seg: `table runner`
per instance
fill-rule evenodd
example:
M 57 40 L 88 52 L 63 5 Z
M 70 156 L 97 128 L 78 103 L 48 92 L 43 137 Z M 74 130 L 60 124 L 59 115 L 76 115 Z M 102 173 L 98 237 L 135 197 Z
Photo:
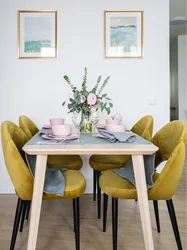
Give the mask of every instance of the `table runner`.
M 33 136 L 27 143 L 28 145 L 43 144 L 41 145 L 50 144 L 48 145 L 53 144 L 108 144 L 113 142 L 110 142 L 106 139 L 100 138 L 96 136 L 92 136 L 92 133 L 81 133 L 81 141 L 79 142 L 78 143 L 77 139 L 63 141 L 61 142 L 54 141 L 56 140 L 52 141 L 42 138 L 41 134 L 48 134 L 52 133 L 52 130 L 50 129 L 41 129 L 38 133 Z M 152 143 L 148 141 L 143 138 L 132 132 L 132 134 L 134 134 L 136 138 L 136 140 L 132 142 L 126 142 L 124 143 L 142 144 L 150 144 Z M 124 134 L 128 134 L 130 132 L 124 132 Z M 120 142 L 114 142 L 117 143 L 122 143 Z
M 50 168 L 46 167 L 46 172 L 45 176 L 44 187 L 43 192 L 49 194 L 55 194 L 58 196 L 62 196 L 64 195 L 65 185 L 65 180 L 63 174 L 61 173 L 65 171 L 68 169 L 62 168 Z M 27 163 L 27 165 L 33 177 L 35 176 L 36 157 L 36 155 L 30 155 L 26 153 L 25 152 L 25 156 Z
M 152 178 L 153 175 L 155 171 L 155 155 L 157 154 L 152 154 L 154 155 L 145 155 L 143 156 L 144 160 L 145 174 L 146 179 L 147 189 L 150 189 L 154 184 Z M 126 165 L 125 164 L 124 168 L 117 169 L 113 169 L 114 172 L 121 177 L 127 179 L 135 186 L 136 186 L 135 180 L 133 167 L 132 158 L 130 158 Z

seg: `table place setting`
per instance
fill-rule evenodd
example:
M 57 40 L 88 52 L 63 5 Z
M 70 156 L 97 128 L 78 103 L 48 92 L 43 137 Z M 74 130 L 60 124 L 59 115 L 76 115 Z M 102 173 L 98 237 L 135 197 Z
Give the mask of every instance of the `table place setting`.
M 65 124 L 65 118 L 53 118 L 49 119 L 50 125 L 44 125 L 40 131 L 28 142 L 30 145 L 37 144 L 41 145 L 56 144 L 97 144 L 122 143 L 126 143 L 131 144 L 129 143 L 137 144 L 135 143 L 149 144 L 150 142 L 137 135 L 131 131 L 127 130 L 126 126 L 121 124 L 122 117 L 119 113 L 114 115 L 106 118 L 105 120 L 105 124 L 99 124 L 95 127 L 98 129 L 92 131 L 92 133 L 81 133 L 80 130 L 81 126 L 79 124 L 81 122 L 80 117 L 76 119 L 76 123 L 72 124 Z M 74 125 L 78 130 L 77 134 L 74 129 Z

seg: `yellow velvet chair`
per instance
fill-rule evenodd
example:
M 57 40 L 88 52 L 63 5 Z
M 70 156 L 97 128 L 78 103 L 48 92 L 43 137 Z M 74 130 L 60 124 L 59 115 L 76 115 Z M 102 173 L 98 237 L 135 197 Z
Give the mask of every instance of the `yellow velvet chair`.
M 97 187 L 97 197 L 98 213 L 98 217 L 100 220 L 101 212 L 101 191 L 99 185 L 99 178 L 101 174 L 101 172 L 110 169 L 116 169 L 121 168 L 127 163 L 130 158 L 130 156 L 124 155 L 92 155 L 89 160 L 90 165 L 93 170 L 93 198 L 95 202 L 96 196 L 96 185 Z M 153 127 L 153 120 L 152 116 L 148 115 L 143 117 L 131 128 L 131 131 L 144 138 L 145 139 L 150 141 L 152 137 Z
M 148 199 L 155 201 L 162 200 L 166 200 L 167 205 L 175 236 L 177 244 L 179 250 L 182 250 L 182 247 L 175 214 L 172 198 L 176 190 L 181 177 L 185 161 L 187 141 L 187 128 L 186 124 L 181 121 L 172 121 L 159 130 L 152 139 L 152 143 L 156 145 L 159 149 L 156 154 L 155 161 L 155 167 L 162 162 L 167 160 L 167 162 L 161 173 L 159 174 L 155 172 L 153 175 L 154 186 L 148 191 Z M 103 231 L 107 230 L 106 229 L 107 199 L 108 196 L 112 197 L 113 237 L 113 250 L 117 250 L 117 215 L 118 199 L 137 199 L 137 192 L 135 187 L 126 179 L 122 178 L 115 173 L 111 170 L 106 170 L 108 171 L 104 171 L 99 180 L 99 184 L 101 189 L 104 193 L 104 201 Z M 156 216 L 157 228 L 160 230 L 158 209 L 158 205 L 157 207 Z
M 19 224 L 21 232 L 22 230 L 27 209 L 29 203 L 32 199 L 33 187 L 33 178 L 26 164 L 25 155 L 22 148 L 28 139 L 24 132 L 15 124 L 9 121 L 4 121 L 1 126 L 1 132 L 2 144 L 4 156 L 5 163 L 10 177 L 15 188 L 18 199 L 12 236 L 10 250 L 14 250 Z M 76 250 L 80 250 L 79 227 L 80 229 L 79 216 L 79 198 L 84 192 L 86 187 L 86 183 L 85 179 L 82 174 L 78 171 L 74 170 L 68 170 L 62 173 L 65 179 L 65 189 L 64 196 L 57 196 L 54 194 L 43 194 L 43 200 L 60 199 L 73 199 L 74 226 L 76 246 Z
M 54 167 L 52 168 L 58 167 L 62 167 L 62 168 L 66 167 L 67 169 L 78 170 L 82 167 L 82 160 L 80 156 L 78 155 L 51 155 L 49 156 L 47 161 L 48 167 Z M 39 130 L 36 126 L 33 121 L 26 116 L 23 115 L 19 117 L 19 125 L 21 129 L 22 129 L 29 139 L 31 139 Z

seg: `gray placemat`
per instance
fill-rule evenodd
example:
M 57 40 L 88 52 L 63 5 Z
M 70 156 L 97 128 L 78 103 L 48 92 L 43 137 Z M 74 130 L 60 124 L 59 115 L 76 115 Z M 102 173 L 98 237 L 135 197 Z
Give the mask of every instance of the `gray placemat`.
M 48 134 L 53 132 L 50 130 L 52 129 L 42 129 L 30 139 L 27 143 L 27 145 L 34 145 L 39 144 L 43 145 L 48 144 L 87 144 L 108 144 L 113 143 L 106 139 L 95 136 L 94 137 L 92 133 L 81 133 L 80 143 L 77 139 L 62 141 L 57 141 L 53 140 L 53 141 L 42 138 L 41 134 L 44 133 Z M 148 144 L 152 143 L 148 141 L 139 136 L 134 133 L 130 132 L 132 134 L 130 135 L 135 135 L 135 140 L 130 142 L 127 141 L 122 143 L 144 144 Z M 124 135 L 128 135 L 130 133 L 128 132 L 124 132 Z M 117 141 L 114 143 L 121 143 L 123 142 Z M 119 134 L 121 134 L 120 132 Z

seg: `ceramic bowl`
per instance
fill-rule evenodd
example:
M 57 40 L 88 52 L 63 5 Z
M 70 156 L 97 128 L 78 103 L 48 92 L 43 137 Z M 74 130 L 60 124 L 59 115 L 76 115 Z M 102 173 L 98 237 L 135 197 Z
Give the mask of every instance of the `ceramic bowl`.
M 63 125 L 65 120 L 66 119 L 60 118 L 53 118 L 49 119 L 51 126 L 58 125 Z
M 121 121 L 122 119 L 122 115 L 120 113 L 116 113 L 113 117 Z
M 106 119 L 105 120 L 106 124 L 117 125 L 119 125 L 121 121 L 118 119 L 114 119 L 111 117 Z
M 107 131 L 112 132 L 125 132 L 126 129 L 124 125 L 119 125 L 107 124 L 105 128 L 106 128 Z
M 52 126 L 52 131 L 53 135 L 58 136 L 66 136 L 70 135 L 72 130 L 72 126 L 68 124 L 63 124 L 65 125 L 56 125 Z

